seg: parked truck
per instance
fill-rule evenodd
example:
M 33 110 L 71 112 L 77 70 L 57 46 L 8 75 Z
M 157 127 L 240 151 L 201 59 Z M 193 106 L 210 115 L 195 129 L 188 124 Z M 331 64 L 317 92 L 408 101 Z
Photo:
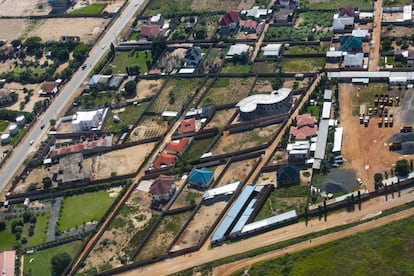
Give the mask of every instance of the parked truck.
M 364 121 L 364 126 L 367 127 L 368 127 L 369 121 L 369 116 L 365 116 Z
M 400 128 L 400 132 L 403 133 L 413 132 L 412 131 L 412 126 L 404 126 Z
M 389 150 L 392 151 L 396 151 L 401 150 L 402 144 L 403 143 L 389 143 Z
M 378 120 L 378 126 L 380 129 L 383 125 L 383 120 L 381 116 Z

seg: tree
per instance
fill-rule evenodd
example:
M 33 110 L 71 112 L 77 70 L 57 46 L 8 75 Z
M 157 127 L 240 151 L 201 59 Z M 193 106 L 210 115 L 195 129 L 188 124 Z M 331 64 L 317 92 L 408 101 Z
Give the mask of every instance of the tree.
M 88 51 L 88 46 L 84 43 L 82 42 L 78 44 L 73 51 L 73 56 L 75 60 L 79 61 L 83 61 L 84 58 Z
M 6 228 L 6 223 L 4 221 L 0 221 L 0 232 L 5 230 Z
M 376 173 L 374 176 L 374 181 L 375 189 L 377 189 L 382 185 L 383 175 L 382 173 Z
M 123 93 L 125 97 L 131 97 L 135 95 L 136 93 L 136 81 L 127 81 L 129 82 L 125 83 L 124 89 L 125 89 L 124 93 Z
M 71 256 L 66 252 L 62 252 L 54 256 L 51 261 L 52 269 L 52 275 L 62 275 L 65 270 L 68 266 L 72 260 Z
M 48 189 L 52 186 L 52 182 L 50 178 L 51 177 L 44 177 L 42 183 L 43 183 L 43 187 L 44 189 Z
M 403 160 L 398 160 L 396 163 L 395 169 L 396 175 L 402 177 L 407 176 L 410 171 L 410 166 L 407 160 L 405 159 L 401 159 Z
M 153 61 L 154 64 L 156 62 L 161 55 L 165 49 L 167 45 L 166 46 L 166 41 L 164 37 L 161 37 L 159 36 L 153 39 L 151 46 L 151 50 Z

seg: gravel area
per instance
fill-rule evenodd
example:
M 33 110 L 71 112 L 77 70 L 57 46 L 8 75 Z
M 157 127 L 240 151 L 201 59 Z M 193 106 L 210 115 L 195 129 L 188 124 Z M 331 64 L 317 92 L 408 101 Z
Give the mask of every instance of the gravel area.
M 356 173 L 352 170 L 335 170 L 330 172 L 320 186 L 321 190 L 326 192 L 329 193 L 351 192 L 353 189 L 357 184 L 356 177 Z

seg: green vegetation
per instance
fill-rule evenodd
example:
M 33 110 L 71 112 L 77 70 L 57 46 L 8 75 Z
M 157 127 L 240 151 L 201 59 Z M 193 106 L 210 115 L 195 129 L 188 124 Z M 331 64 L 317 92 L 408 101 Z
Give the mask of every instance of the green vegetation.
M 159 13 L 163 14 L 164 16 L 175 15 L 181 13 L 186 13 L 191 12 L 191 8 L 192 0 L 174 0 L 168 1 L 158 0 L 154 0 L 150 2 L 148 6 L 145 10 L 143 15 L 146 16 L 151 16 L 156 14 Z
M 215 136 L 203 139 L 193 140 L 189 147 L 187 149 L 183 154 L 181 157 L 182 160 L 186 162 L 195 161 L 193 160 L 198 160 L 212 142 L 214 138 L 214 137 Z
M 393 56 L 388 56 L 386 57 L 381 57 L 381 66 L 390 65 L 392 65 L 394 67 L 406 67 L 406 65 L 402 60 L 398 60 Z
M 11 138 L 11 140 L 10 144 L 13 145 L 17 142 L 22 135 L 24 135 L 25 132 L 27 128 L 26 126 L 20 129 L 19 130 L 17 134 Z
M 0 238 L 0 251 L 9 250 L 13 249 L 13 247 L 17 245 L 19 246 L 28 247 L 38 245 L 44 243 L 46 237 L 47 227 L 49 220 L 50 212 L 37 215 L 32 214 L 30 219 L 27 221 L 27 215 L 25 221 L 23 216 L 9 218 L 7 217 L 3 220 L 6 225 L 6 229 L 3 231 L 1 231 Z M 15 225 L 13 228 L 13 224 Z M 24 237 L 26 240 L 25 242 Z
M 9 122 L 4 120 L 0 120 L 0 132 L 2 132 L 6 130 L 9 124 Z
M 315 105 L 313 106 L 308 106 L 306 112 L 307 113 L 308 113 L 317 118 L 319 118 L 321 111 L 320 107 Z
M 109 193 L 104 190 L 96 192 L 88 193 L 72 196 L 64 198 L 62 205 L 58 226 L 58 230 L 62 232 L 73 227 L 80 226 L 84 223 L 92 221 L 99 221 L 104 214 L 113 202 L 114 198 L 109 197 Z
M 70 12 L 70 14 L 86 14 L 84 15 L 91 14 L 101 14 L 105 8 L 106 6 L 106 4 L 91 4 L 89 5 L 84 7 L 80 9 Z
M 324 54 L 327 50 L 328 49 L 328 45 L 292 45 L 294 46 L 290 46 L 288 50 L 285 51 L 285 54 L 296 54 L 300 55 L 301 54 Z
M 201 105 L 206 105 L 210 104 L 219 105 L 223 105 L 232 103 L 236 103 L 247 96 L 253 83 L 254 78 L 218 78 L 206 95 L 203 99 Z
M 250 69 L 250 64 L 235 64 L 230 62 L 226 62 L 222 70 L 222 73 L 248 73 Z
M 139 51 L 133 50 L 128 52 L 120 51 L 116 52 L 115 56 L 111 63 L 106 67 L 111 69 L 113 73 L 119 74 L 123 74 L 128 73 L 126 67 L 131 68 L 138 65 L 140 74 L 144 74 L 146 72 L 151 68 L 152 60 L 152 55 L 150 50 L 143 51 Z
M 24 262 L 24 275 L 52 275 L 52 268 L 51 261 L 54 256 L 58 254 L 66 252 L 73 258 L 81 247 L 82 243 L 81 241 L 77 241 L 68 243 L 58 246 L 42 250 L 29 255 L 25 255 Z
M 404 275 L 414 270 L 414 253 L 412 249 L 412 234 L 414 230 L 414 216 L 400 221 L 394 222 L 388 225 L 377 228 L 332 242 L 291 254 L 287 254 L 283 257 L 254 264 L 249 270 L 249 275 L 276 275 L 283 272 L 293 275 L 312 275 L 316 274 L 325 275 L 329 274 L 341 267 L 341 275 Z M 239 272 L 234 275 L 240 275 Z
M 274 73 L 276 69 L 276 63 L 274 62 L 270 62 L 266 61 L 268 62 L 255 62 L 252 66 L 251 71 L 254 73 Z
M 149 230 L 155 223 L 158 218 L 158 215 L 152 214 L 151 218 L 150 219 L 145 225 L 138 229 L 138 230 L 131 239 L 128 244 L 124 249 L 125 253 L 129 256 L 131 256 L 133 252 L 136 248 L 138 244 L 142 241 L 144 237 Z
M 217 60 L 218 59 L 223 60 L 228 50 L 228 48 L 212 48 L 204 60 L 204 66 L 207 67 L 209 66 L 207 65 L 213 65 Z
M 145 102 L 138 105 L 137 106 L 133 105 L 128 106 L 124 108 L 123 107 L 123 111 L 115 113 L 113 112 L 114 110 L 112 112 L 109 116 L 110 116 L 105 126 L 105 129 L 109 131 L 117 132 L 121 132 L 124 128 L 129 126 L 130 125 L 134 125 L 137 121 L 146 108 L 148 106 L 149 102 Z M 115 122 L 112 116 L 116 114 L 120 118 L 120 122 Z
M 383 7 L 401 7 L 407 5 L 411 5 L 412 2 L 409 0 L 384 0 L 383 5 Z
M 306 7 L 310 9 L 331 10 L 335 10 L 344 6 L 343 2 L 339 2 L 335 0 L 331 0 L 327 1 L 306 1 Z M 357 7 L 363 10 L 367 9 L 372 11 L 373 7 L 373 1 L 369 0 L 350 0 L 346 2 L 346 6 Z
M 305 12 L 300 14 L 300 17 L 303 18 L 304 22 L 307 23 L 311 23 L 318 26 L 323 27 L 331 27 L 332 25 L 333 16 L 333 12 Z
M 324 67 L 325 59 L 323 58 L 283 58 L 280 63 L 281 68 L 285 72 L 316 72 L 320 70 Z
M 273 41 L 271 40 L 279 41 L 288 40 L 290 39 L 290 35 L 293 29 L 291 27 L 283 26 L 279 26 L 277 27 L 269 27 L 265 35 L 264 41 Z
M 291 35 L 291 40 L 296 41 L 313 41 L 317 40 L 322 37 L 331 36 L 332 34 L 328 28 L 332 25 L 333 12 L 305 12 L 300 14 L 299 22 L 300 22 L 298 26 L 293 29 Z
M 116 94 L 109 91 L 105 92 L 96 92 L 87 94 L 83 94 L 82 96 L 76 98 L 75 100 L 82 109 L 89 109 L 100 108 L 111 105 L 112 101 L 116 98 Z

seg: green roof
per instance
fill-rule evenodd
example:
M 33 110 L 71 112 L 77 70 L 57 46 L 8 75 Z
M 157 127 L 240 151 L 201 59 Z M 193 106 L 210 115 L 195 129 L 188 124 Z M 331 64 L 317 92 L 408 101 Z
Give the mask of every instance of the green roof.
M 342 51 L 348 51 L 354 49 L 358 49 L 362 48 L 362 42 L 361 38 L 352 36 L 341 36 L 339 39 L 341 44 L 339 50 Z

